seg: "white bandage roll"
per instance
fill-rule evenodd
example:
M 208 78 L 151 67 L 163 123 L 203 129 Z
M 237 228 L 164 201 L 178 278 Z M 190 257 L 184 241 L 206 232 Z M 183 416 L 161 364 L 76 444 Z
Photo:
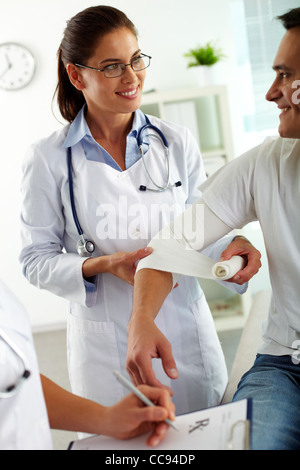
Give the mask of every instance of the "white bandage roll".
M 233 256 L 230 260 L 216 263 L 216 261 L 196 251 L 185 248 L 181 243 L 174 239 L 170 239 L 166 241 L 157 239 L 153 239 L 150 245 L 153 249 L 153 253 L 145 258 L 141 259 L 138 264 L 137 271 L 144 268 L 160 270 L 161 271 L 171 272 L 173 276 L 174 282 L 178 280 L 178 276 L 174 275 L 186 275 L 201 278 L 222 281 L 229 279 L 235 275 L 239 270 L 243 269 L 245 262 L 243 258 L 239 256 Z
M 239 271 L 243 269 L 246 263 L 245 262 L 244 258 L 240 256 L 234 256 L 229 260 L 225 261 L 216 263 L 213 267 L 212 269 L 212 273 L 215 278 L 221 280 L 227 280 L 231 278 Z
M 137 272 L 142 269 L 151 269 L 173 273 L 173 286 L 178 280 L 179 275 L 184 275 L 219 281 L 224 281 L 230 279 L 245 266 L 245 260 L 240 256 L 233 256 L 229 261 L 218 262 L 202 254 L 200 250 L 229 233 L 232 229 L 221 221 L 200 199 L 174 220 L 170 225 L 165 227 L 153 238 L 149 244 L 153 250 L 152 254 L 140 260 L 137 267 Z

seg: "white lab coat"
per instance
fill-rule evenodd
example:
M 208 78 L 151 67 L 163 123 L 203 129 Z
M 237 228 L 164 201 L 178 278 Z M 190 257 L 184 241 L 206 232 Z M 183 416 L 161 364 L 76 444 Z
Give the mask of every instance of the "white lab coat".
M 72 392 L 107 405 L 112 405 L 127 393 L 111 373 L 115 368 L 126 374 L 125 367 L 127 344 L 127 325 L 131 314 L 133 289 L 129 284 L 108 273 L 96 276 L 97 292 L 87 294 L 82 274 L 83 259 L 77 255 L 76 246 L 79 237 L 73 219 L 70 204 L 67 170 L 66 150 L 62 147 L 68 131 L 68 126 L 57 132 L 32 146 L 24 163 L 22 226 L 23 249 L 21 255 L 24 274 L 31 283 L 70 300 L 70 313 L 68 317 L 68 361 Z M 132 251 L 145 246 L 160 228 L 200 196 L 198 187 L 205 178 L 202 160 L 196 142 L 185 128 L 150 117 L 151 123 L 159 127 L 169 141 L 171 170 L 171 182 L 182 181 L 182 186 L 162 193 L 142 192 L 138 189 L 140 185 L 152 186 L 147 176 L 141 159 L 122 173 L 105 164 L 87 160 L 80 142 L 72 148 L 75 201 L 79 220 L 86 236 L 96 244 L 95 256 L 110 254 L 120 251 Z M 196 279 L 189 277 L 182 277 L 177 288 L 169 295 L 156 319 L 157 325 L 170 341 L 179 372 L 179 378 L 171 383 L 161 368 L 160 361 L 154 365 L 159 378 L 174 390 L 174 400 L 178 414 L 218 404 L 222 397 L 227 381 L 226 365 L 207 303 Z M 152 139 L 152 144 L 146 155 L 147 165 L 155 182 L 163 184 L 166 178 L 166 159 L 161 142 L 157 139 Z M 215 246 L 216 260 L 225 246 L 222 240 L 221 246 Z M 173 213 L 169 208 L 175 205 L 178 210 Z
M 52 450 L 52 440 L 45 403 L 42 390 L 36 355 L 27 314 L 20 303 L 0 280 L 0 327 L 10 339 L 22 352 L 26 358 L 31 375 L 21 387 L 15 396 L 8 398 L 0 398 L 0 450 Z M 0 389 L 5 388 L 11 384 L 12 370 L 18 363 L 17 357 L 0 336 Z

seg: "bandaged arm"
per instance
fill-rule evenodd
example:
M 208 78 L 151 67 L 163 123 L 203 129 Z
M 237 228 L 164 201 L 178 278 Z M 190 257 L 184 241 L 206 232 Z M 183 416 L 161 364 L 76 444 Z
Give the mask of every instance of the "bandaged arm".
M 172 273 L 173 281 L 173 287 L 181 274 L 186 275 L 214 279 L 212 272 L 214 262 L 209 258 L 199 252 L 232 231 L 232 228 L 228 226 L 212 212 L 206 204 L 200 199 L 153 238 L 149 244 L 152 248 L 153 252 L 150 256 L 139 262 L 137 272 L 144 269 L 149 269 L 169 272 Z

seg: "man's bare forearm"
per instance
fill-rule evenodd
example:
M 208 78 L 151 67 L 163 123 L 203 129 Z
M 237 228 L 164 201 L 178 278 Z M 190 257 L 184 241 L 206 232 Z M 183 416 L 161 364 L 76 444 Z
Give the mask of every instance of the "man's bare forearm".
M 150 269 L 143 269 L 138 271 L 135 277 L 134 286 L 132 317 L 136 318 L 141 315 L 153 319 L 155 318 L 166 298 L 172 289 L 173 285 L 173 278 L 171 273 Z
M 166 298 L 173 287 L 173 277 L 171 273 L 145 268 L 136 273 L 134 287 L 134 294 L 132 314 L 128 327 L 128 342 L 126 368 L 133 382 L 137 385 L 143 383 L 158 387 L 168 388 L 171 394 L 173 394 L 172 390 L 162 384 L 157 379 L 152 368 L 152 358 L 161 358 L 164 370 L 169 377 L 176 379 L 178 374 L 170 343 L 160 331 L 155 324 L 154 320 Z

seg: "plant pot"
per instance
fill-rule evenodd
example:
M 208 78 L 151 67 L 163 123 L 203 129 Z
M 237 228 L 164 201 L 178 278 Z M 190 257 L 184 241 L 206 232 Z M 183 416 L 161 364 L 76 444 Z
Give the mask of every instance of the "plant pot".
M 199 66 L 195 67 L 196 71 L 197 83 L 199 87 L 215 85 L 218 83 L 217 70 L 215 65 L 211 65 L 213 66 Z

